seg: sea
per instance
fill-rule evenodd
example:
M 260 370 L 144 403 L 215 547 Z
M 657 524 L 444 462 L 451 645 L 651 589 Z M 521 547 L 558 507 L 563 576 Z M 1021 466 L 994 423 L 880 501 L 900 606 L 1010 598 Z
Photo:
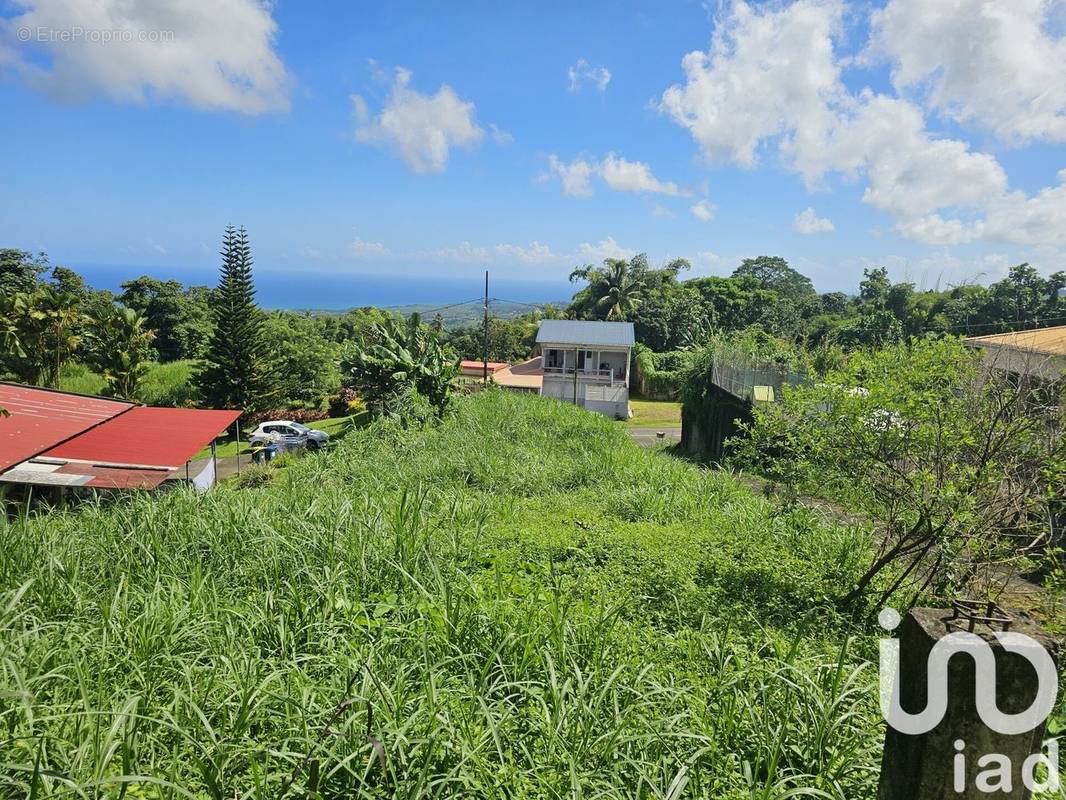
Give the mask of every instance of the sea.
M 301 270 L 289 271 L 256 268 L 254 274 L 258 302 L 263 308 L 336 311 L 365 306 L 392 307 L 413 305 L 443 307 L 481 299 L 484 294 L 484 275 L 456 276 L 430 276 L 401 273 L 383 274 Z M 210 267 L 175 267 L 84 264 L 69 264 L 70 268 L 80 273 L 91 287 L 119 292 L 122 283 L 144 274 L 163 280 L 174 279 L 188 285 L 217 285 L 219 269 Z M 535 304 L 568 302 L 576 288 L 564 279 L 544 280 L 497 278 L 490 275 L 489 296 L 501 304 Z

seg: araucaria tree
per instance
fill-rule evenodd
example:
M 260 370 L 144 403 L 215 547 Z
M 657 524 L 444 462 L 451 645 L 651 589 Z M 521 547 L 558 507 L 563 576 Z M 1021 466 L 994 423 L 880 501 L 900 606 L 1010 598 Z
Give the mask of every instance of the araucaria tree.
M 271 378 L 268 360 L 268 345 L 264 332 L 264 316 L 255 301 L 250 244 L 245 229 L 228 226 L 223 240 L 221 276 L 217 292 L 213 298 L 214 330 L 203 366 L 197 376 L 197 384 L 205 403 L 211 407 L 240 409 L 248 411 L 263 407 L 271 394 Z

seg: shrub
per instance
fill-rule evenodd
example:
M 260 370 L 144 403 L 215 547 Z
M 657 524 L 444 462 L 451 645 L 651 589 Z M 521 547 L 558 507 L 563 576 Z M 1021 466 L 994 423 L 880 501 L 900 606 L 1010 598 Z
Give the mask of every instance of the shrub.
M 247 416 L 246 426 L 250 429 L 264 422 L 275 420 L 287 420 L 305 425 L 310 423 L 326 419 L 330 416 L 327 411 L 316 409 L 289 409 L 272 409 L 261 411 L 257 411 Z
M 139 383 L 137 391 L 137 399 L 148 405 L 160 406 L 191 407 L 199 402 L 199 393 L 193 380 L 197 362 L 192 360 L 181 360 L 172 362 L 152 364 Z
M 342 417 L 353 413 L 353 404 L 359 401 L 357 393 L 352 389 L 348 387 L 342 387 L 338 393 L 329 399 L 328 410 L 330 417 Z

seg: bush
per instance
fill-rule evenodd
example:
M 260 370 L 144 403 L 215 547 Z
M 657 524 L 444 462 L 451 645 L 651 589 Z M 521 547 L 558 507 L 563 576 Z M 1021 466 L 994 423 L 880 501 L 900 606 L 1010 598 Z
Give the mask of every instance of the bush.
M 638 343 L 633 350 L 633 368 L 636 387 L 641 395 L 650 399 L 675 399 L 678 395 L 684 379 L 684 372 L 691 360 L 692 354 L 686 351 L 671 351 L 657 354 L 644 345 Z
M 165 363 L 153 363 L 137 387 L 137 399 L 147 405 L 160 406 L 189 407 L 196 406 L 200 398 L 193 379 L 197 364 L 195 360 L 181 360 Z
M 361 404 L 365 408 L 355 391 L 348 387 L 343 387 L 338 393 L 330 398 L 328 404 L 329 417 L 340 417 L 347 416 L 352 413 L 356 413 L 353 409 L 353 405 L 357 403 Z
M 250 429 L 264 422 L 275 420 L 287 420 L 305 425 L 310 423 L 326 419 L 330 416 L 326 411 L 318 409 L 273 409 L 255 412 L 247 415 L 245 425 Z

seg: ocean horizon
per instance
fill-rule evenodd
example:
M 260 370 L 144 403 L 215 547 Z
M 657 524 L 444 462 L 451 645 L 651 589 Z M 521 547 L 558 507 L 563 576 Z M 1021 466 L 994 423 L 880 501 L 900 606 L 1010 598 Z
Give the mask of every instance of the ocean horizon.
M 258 303 L 266 309 L 296 309 L 337 311 L 366 306 L 388 307 L 410 305 L 427 305 L 442 306 L 461 303 L 482 297 L 484 292 L 484 275 L 464 276 L 446 276 L 361 274 L 318 271 L 281 272 L 268 269 L 257 269 L 254 274 Z M 172 267 L 84 264 L 70 264 L 70 268 L 81 274 L 92 288 L 120 292 L 122 283 L 147 274 L 161 280 L 177 280 L 187 285 L 217 286 L 219 271 L 214 267 Z M 508 278 L 495 279 L 490 274 L 490 297 L 514 302 L 535 304 L 568 301 L 576 290 L 567 280 L 528 280 Z

